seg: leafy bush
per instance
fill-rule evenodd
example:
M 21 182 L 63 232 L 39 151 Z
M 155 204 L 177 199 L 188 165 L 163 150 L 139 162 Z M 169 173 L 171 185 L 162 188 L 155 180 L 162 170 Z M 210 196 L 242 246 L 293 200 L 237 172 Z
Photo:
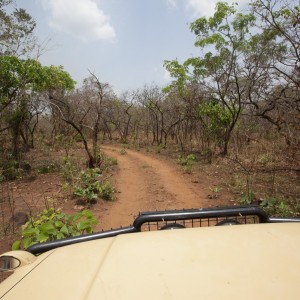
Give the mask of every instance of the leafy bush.
M 213 136 L 216 137 L 219 142 L 223 142 L 222 139 L 224 133 L 228 127 L 231 123 L 232 119 L 232 115 L 229 109 L 225 107 L 223 107 L 217 100 L 213 100 L 210 102 L 206 103 L 202 103 L 199 107 L 199 116 L 208 118 L 208 119 L 205 123 L 207 129 L 206 131 L 209 136 Z
M 105 200 L 113 200 L 114 198 L 113 196 L 115 192 L 115 189 L 109 181 L 105 181 L 101 186 L 100 195 L 101 198 Z
M 193 164 L 196 160 L 196 156 L 194 154 L 190 154 L 185 157 L 181 155 L 177 158 L 177 163 L 183 166 L 184 171 L 187 173 L 191 173 Z
M 77 213 L 73 215 L 68 215 L 58 210 L 51 208 L 49 209 L 45 209 L 42 213 L 35 217 L 30 218 L 30 219 L 24 226 L 22 230 L 22 240 L 14 242 L 11 250 L 17 250 L 21 248 L 26 249 L 32 245 L 39 243 L 56 240 L 64 238 L 73 236 L 77 236 L 86 233 L 93 233 L 93 226 L 98 222 L 91 212 L 87 210 Z
M 255 196 L 253 191 L 251 190 L 248 191 L 243 193 L 242 196 L 242 197 L 239 202 L 241 203 L 239 204 L 245 205 L 249 205 L 249 204 L 253 203 L 254 199 L 255 201 Z
M 18 161 L 15 160 L 8 157 L 6 161 L 1 161 L 0 166 L 0 176 L 1 180 L 0 182 L 8 180 L 12 180 L 21 179 L 24 175 L 26 170 L 25 169 L 27 168 L 21 168 L 18 162 Z
M 273 216 L 290 217 L 294 215 L 293 211 L 290 208 L 288 204 L 286 204 L 286 202 L 282 200 L 280 200 L 274 197 L 270 197 L 263 200 L 261 204 L 262 207 L 268 214 Z
M 63 159 L 64 162 L 62 166 L 62 173 L 64 180 L 65 180 L 69 183 L 73 182 L 74 178 L 74 174 L 78 171 L 77 170 L 75 166 L 70 157 L 71 156 L 65 156 Z
M 106 181 L 102 181 L 100 178 L 101 176 L 101 172 L 99 168 L 93 169 L 87 169 L 86 171 L 82 171 L 80 178 L 79 185 L 75 186 L 73 194 L 78 197 L 85 201 L 87 204 L 91 204 L 95 202 L 98 198 L 98 196 L 106 200 L 113 200 L 113 195 L 114 191 L 115 191 L 110 182 Z

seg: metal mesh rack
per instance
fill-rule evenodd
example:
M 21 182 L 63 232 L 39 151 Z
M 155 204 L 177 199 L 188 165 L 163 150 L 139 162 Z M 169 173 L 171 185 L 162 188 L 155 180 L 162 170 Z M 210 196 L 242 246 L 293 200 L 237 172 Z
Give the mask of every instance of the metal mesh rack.
M 230 225 L 234 222 L 237 224 L 255 224 L 260 223 L 259 217 L 252 215 L 254 216 L 241 216 L 229 217 L 202 218 L 187 220 L 165 221 L 164 220 L 158 221 L 148 222 L 144 223 L 141 227 L 141 231 L 151 231 L 160 230 L 165 228 L 169 225 L 170 227 L 175 224 L 179 225 L 178 228 L 182 227 L 183 228 L 205 227 L 214 226 L 221 224 L 227 223 Z
M 143 212 L 134 220 L 133 226 L 139 231 L 146 231 L 167 229 L 180 228 L 206 227 L 213 226 L 224 225 L 247 224 L 265 223 L 270 221 L 267 214 L 258 207 L 255 206 L 251 207 L 232 207 L 222 208 L 200 209 L 177 210 L 150 212 Z

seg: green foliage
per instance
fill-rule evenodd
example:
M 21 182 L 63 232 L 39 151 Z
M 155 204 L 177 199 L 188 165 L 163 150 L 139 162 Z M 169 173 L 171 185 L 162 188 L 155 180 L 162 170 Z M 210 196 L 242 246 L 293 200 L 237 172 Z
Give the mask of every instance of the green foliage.
M 221 106 L 219 102 L 215 101 L 212 101 L 208 103 L 203 103 L 199 105 L 199 115 L 202 119 L 204 122 L 203 117 L 208 117 L 208 121 L 206 123 L 207 128 L 208 132 L 206 132 L 210 135 L 213 135 L 217 137 L 222 137 L 224 133 L 224 132 L 230 124 L 232 120 L 232 115 L 229 110 L 225 107 Z
M 68 182 L 68 183 L 72 183 L 74 179 L 77 169 L 72 161 L 70 156 L 65 156 L 63 159 L 62 172 L 64 180 Z
M 99 192 L 101 198 L 109 201 L 114 200 L 114 196 L 113 196 L 115 192 L 115 188 L 112 185 L 110 181 L 106 181 L 101 184 L 100 194 Z
M 19 249 L 23 246 L 24 249 L 26 249 L 32 245 L 39 243 L 56 240 L 73 236 L 76 236 L 87 233 L 93 233 L 93 228 L 97 221 L 91 212 L 87 210 L 77 213 L 73 215 L 68 215 L 60 211 L 51 208 L 49 209 L 45 209 L 42 213 L 35 217 L 30 218 L 30 219 L 24 226 L 22 230 L 22 241 L 17 241 L 13 244 L 12 249 L 15 250 Z
M 214 193 L 220 193 L 222 189 L 221 187 L 209 187 L 209 190 Z
M 190 154 L 186 156 L 180 155 L 177 159 L 177 163 L 183 166 L 183 170 L 187 173 L 191 173 L 192 171 L 192 167 L 194 164 L 196 160 L 196 156 L 194 154 Z
M 261 204 L 262 208 L 270 215 L 274 216 L 289 217 L 294 216 L 294 214 L 292 210 L 286 202 L 280 199 L 278 199 L 274 197 L 270 197 L 263 200 Z
M 15 180 L 23 178 L 26 174 L 30 172 L 31 168 L 31 167 L 26 161 L 21 164 L 10 155 L 7 155 L 5 159 L 5 160 L 0 161 L 0 181 Z
M 190 25 L 192 33 L 193 31 L 197 37 L 195 45 L 200 48 L 204 48 L 208 46 L 214 46 L 221 59 L 222 53 L 225 54 L 224 50 L 229 49 L 232 45 L 236 48 L 242 49 L 244 42 L 246 42 L 245 36 L 249 33 L 249 29 L 254 25 L 255 18 L 253 14 L 248 14 L 236 13 L 235 4 L 231 5 L 225 2 L 219 2 L 216 6 L 214 15 L 208 18 L 204 17 L 198 19 Z
M 190 85 L 197 84 L 212 97 L 217 99 L 209 103 L 205 103 L 199 107 L 199 117 L 207 127 L 207 137 L 213 135 L 218 138 L 219 147 L 222 147 L 222 154 L 226 155 L 228 150 L 228 146 L 231 136 L 242 110 L 242 101 L 247 97 L 245 83 L 248 84 L 247 78 L 243 78 L 243 52 L 249 42 L 251 35 L 251 29 L 255 22 L 255 18 L 253 14 L 243 14 L 235 12 L 237 3 L 229 4 L 225 2 L 219 2 L 216 5 L 214 16 L 210 17 L 202 17 L 191 23 L 190 29 L 196 36 L 195 46 L 200 48 L 201 55 L 198 57 L 191 57 L 181 64 L 177 61 L 166 61 L 165 66 L 170 73 L 177 81 L 171 86 L 179 85 L 182 91 Z
M 99 189 L 99 185 L 97 186 L 89 186 L 83 187 L 75 186 L 73 193 L 76 196 L 84 200 L 87 204 L 91 204 L 95 203 L 98 197 Z
M 246 205 L 250 205 L 255 200 L 255 196 L 253 191 L 251 190 L 248 191 L 243 193 L 241 198 L 239 202 L 241 203 L 239 204 Z
M 105 200 L 113 200 L 113 195 L 115 190 L 109 181 L 101 181 L 101 171 L 98 167 L 94 169 L 87 169 L 86 171 L 82 171 L 77 187 L 75 185 L 73 194 L 83 200 L 88 204 L 94 203 L 99 197 Z
M 180 64 L 177 60 L 175 61 L 171 61 L 165 60 L 164 62 L 164 66 L 167 70 L 169 73 L 171 77 L 175 78 L 177 79 L 172 82 L 172 84 L 168 86 L 163 89 L 163 92 L 167 93 L 171 91 L 174 86 L 175 88 L 175 86 L 181 91 L 183 90 L 184 86 L 188 79 L 189 78 L 187 74 L 188 70 L 187 66 L 183 65 Z
M 23 90 L 27 96 L 29 92 L 40 90 L 44 83 L 44 79 L 43 68 L 41 64 L 36 60 L 30 59 L 22 60 L 14 56 L 0 56 L 0 77 L 1 81 L 0 90 L 0 96 L 5 97 L 10 97 L 17 96 L 16 91 Z
M 42 73 L 43 75 L 43 81 L 41 87 L 41 89 L 46 90 L 70 90 L 74 89 L 75 83 L 76 83 L 71 77 L 68 72 L 67 72 L 63 70 L 63 66 L 56 66 L 50 65 L 52 66 L 47 66 L 43 67 Z
M 92 203 L 97 200 L 99 194 L 101 189 L 100 183 L 98 179 L 101 176 L 99 168 L 91 169 L 90 168 L 85 171 L 82 171 L 81 173 L 79 186 L 75 186 L 73 194 L 78 197 L 82 198 L 84 200 L 89 204 Z
M 19 161 L 22 129 L 26 128 L 26 124 L 31 121 L 31 112 L 33 100 L 38 93 L 48 91 L 53 95 L 57 90 L 62 96 L 66 90 L 70 90 L 74 88 L 75 83 L 67 72 L 64 71 L 62 67 L 43 67 L 36 59 L 20 59 L 14 56 L 8 56 L 0 55 L 0 105 L 2 118 L 7 129 L 11 136 L 11 152 L 14 158 Z

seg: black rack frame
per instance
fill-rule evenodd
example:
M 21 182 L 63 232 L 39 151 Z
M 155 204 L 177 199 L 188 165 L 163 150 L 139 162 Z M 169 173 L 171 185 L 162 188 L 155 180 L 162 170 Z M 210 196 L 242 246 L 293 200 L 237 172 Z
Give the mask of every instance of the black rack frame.
M 222 221 L 227 220 L 237 220 L 237 218 L 245 218 L 244 225 L 246 222 L 246 217 L 253 216 L 258 220 L 258 223 L 270 223 L 293 222 L 300 222 L 300 218 L 277 218 L 269 217 L 259 206 L 236 206 L 234 207 L 219 207 L 217 208 L 172 210 L 148 212 L 141 212 L 134 221 L 133 225 L 105 231 L 57 240 L 33 245 L 28 248 L 27 251 L 33 254 L 40 254 L 56 248 L 78 243 L 111 237 L 123 234 L 141 232 L 143 227 L 145 224 L 162 222 L 162 226 L 156 228 L 159 229 L 165 226 L 171 222 L 176 224 L 181 221 L 184 222 L 189 221 L 200 220 L 200 225 L 202 220 L 206 219 L 209 220 L 214 219 L 219 222 L 220 217 Z M 215 222 L 212 222 L 212 225 L 219 225 Z

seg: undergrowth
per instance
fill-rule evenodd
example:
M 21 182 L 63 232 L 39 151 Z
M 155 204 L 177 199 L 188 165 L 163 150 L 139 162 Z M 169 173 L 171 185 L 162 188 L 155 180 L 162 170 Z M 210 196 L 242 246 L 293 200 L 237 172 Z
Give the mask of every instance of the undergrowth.
M 64 213 L 59 210 L 55 210 L 53 207 L 48 209 L 44 209 L 43 212 L 35 217 L 31 217 L 28 222 L 24 225 L 21 233 L 22 237 L 21 239 L 14 242 L 12 246 L 12 250 L 26 249 L 32 245 L 37 243 L 41 243 L 84 234 L 93 232 L 93 227 L 96 225 L 97 221 L 93 214 L 87 210 L 70 215 Z
M 183 166 L 183 168 L 184 172 L 188 173 L 192 173 L 192 168 L 194 164 L 196 161 L 196 156 L 194 154 L 190 154 L 186 156 L 183 155 L 179 155 L 177 159 L 177 163 Z
M 77 197 L 85 202 L 85 204 L 90 205 L 96 202 L 100 198 L 107 200 L 113 200 L 114 192 L 115 190 L 111 183 L 107 180 L 103 179 L 103 174 L 102 176 L 101 171 L 98 167 L 93 169 L 88 169 L 84 171 L 81 171 L 80 176 L 77 182 L 74 187 L 73 195 Z

